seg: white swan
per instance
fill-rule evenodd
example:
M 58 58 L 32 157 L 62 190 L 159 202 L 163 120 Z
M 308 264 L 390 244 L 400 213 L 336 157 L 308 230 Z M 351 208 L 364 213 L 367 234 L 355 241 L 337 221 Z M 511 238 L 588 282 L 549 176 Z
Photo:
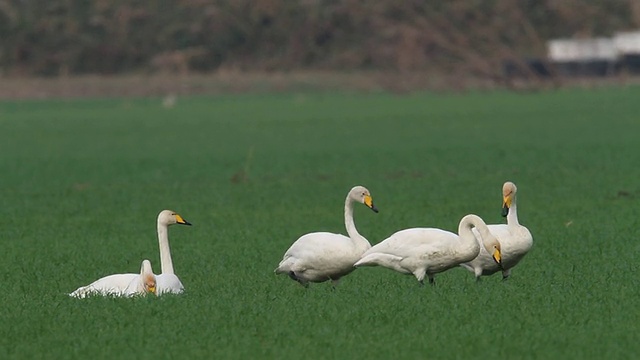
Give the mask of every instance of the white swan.
M 406 274 L 413 274 L 422 285 L 424 277 L 428 276 L 430 284 L 435 284 L 434 275 L 471 260 L 477 256 L 480 250 L 480 245 L 471 231 L 472 227 L 478 228 L 482 235 L 484 247 L 493 254 L 493 258 L 498 266 L 501 261 L 501 245 L 489 232 L 485 223 L 481 218 L 473 214 L 469 214 L 462 218 L 459 224 L 459 236 L 451 232 L 434 228 L 414 228 L 402 230 L 395 233 L 365 252 L 361 259 L 355 263 L 355 267 L 368 266 L 382 266 Z
M 325 232 L 317 232 L 306 234 L 297 239 L 286 252 L 278 267 L 273 271 L 277 274 L 288 274 L 290 278 L 307 287 L 309 282 L 321 282 L 332 280 L 334 287 L 340 279 L 354 270 L 353 265 L 367 249 L 371 247 L 370 243 L 364 237 L 358 233 L 353 220 L 353 202 L 359 202 L 364 204 L 375 212 L 379 212 L 374 205 L 369 190 L 361 186 L 356 186 L 351 189 L 346 197 L 344 214 L 346 230 L 349 236 Z
M 123 296 L 144 295 L 150 292 L 156 295 L 156 277 L 153 273 L 150 260 L 143 260 L 139 274 L 135 274 L 131 273 L 110 275 L 97 280 L 89 285 L 81 287 L 69 294 L 69 296 L 80 298 L 84 298 L 91 295 L 114 296 Z
M 529 230 L 525 227 L 519 224 L 517 215 L 516 198 L 517 186 L 511 182 L 506 182 L 503 186 L 503 200 L 502 217 L 507 216 L 507 224 L 502 224 L 488 225 L 489 231 L 500 241 L 502 248 L 502 267 L 498 267 L 491 259 L 489 254 L 481 249 L 480 254 L 472 261 L 460 265 L 474 273 L 478 281 L 482 275 L 491 275 L 498 271 L 502 271 L 503 279 L 508 278 L 513 267 L 526 255 L 533 245 L 533 239 Z
M 156 294 L 157 285 L 156 276 L 153 272 L 150 261 L 145 259 L 142 263 L 140 273 L 141 274 L 135 277 L 124 290 L 123 295 L 128 296 L 141 295 L 145 295 L 148 293 Z
M 175 275 L 171 256 L 168 235 L 168 227 L 173 224 L 192 225 L 173 210 L 164 210 L 159 213 L 157 220 L 157 232 L 159 244 L 161 270 L 161 274 L 156 275 L 157 289 L 157 294 L 170 293 L 178 294 L 184 292 L 184 287 L 179 278 Z

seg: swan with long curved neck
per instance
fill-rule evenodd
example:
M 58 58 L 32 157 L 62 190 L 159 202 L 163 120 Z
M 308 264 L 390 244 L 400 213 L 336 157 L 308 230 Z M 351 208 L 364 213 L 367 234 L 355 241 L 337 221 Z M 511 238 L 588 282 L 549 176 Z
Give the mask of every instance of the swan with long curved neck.
M 156 277 L 153 273 L 150 261 L 145 259 L 142 263 L 140 273 L 136 274 L 132 273 L 110 275 L 97 280 L 90 284 L 79 288 L 68 295 L 78 298 L 84 298 L 91 295 L 114 296 L 122 296 L 145 295 L 148 293 L 156 294 Z
M 393 234 L 364 253 L 361 259 L 355 263 L 355 267 L 368 266 L 382 266 L 404 274 L 413 274 L 422 285 L 426 274 L 431 284 L 435 284 L 434 275 L 474 259 L 480 251 L 480 246 L 471 229 L 475 227 L 482 236 L 484 248 L 491 253 L 496 264 L 501 265 L 501 245 L 498 241 L 489 231 L 483 220 L 476 215 L 468 214 L 461 219 L 458 230 L 459 235 L 448 231 L 434 228 L 414 228 L 402 230 Z
M 159 213 L 157 220 L 157 232 L 159 245 L 161 268 L 161 274 L 156 276 L 157 288 L 157 294 L 170 293 L 178 294 L 184 292 L 184 287 L 179 279 L 175 274 L 170 250 L 168 234 L 168 227 L 175 224 L 188 225 L 192 225 L 173 210 L 164 210 Z
M 503 195 L 502 216 L 507 218 L 507 224 L 494 224 L 488 225 L 489 230 L 500 242 L 502 246 L 502 267 L 498 267 L 490 258 L 490 254 L 485 251 L 481 250 L 478 256 L 471 261 L 460 265 L 473 273 L 478 281 L 482 275 L 487 276 L 502 270 L 503 279 L 507 279 L 510 275 L 512 268 L 516 266 L 529 251 L 533 244 L 533 238 L 529 230 L 520 224 L 518 220 L 516 201 L 517 186 L 512 182 L 505 182 L 502 189 Z
M 345 225 L 348 236 L 326 232 L 317 232 L 305 234 L 296 240 L 286 252 L 278 267 L 273 271 L 277 274 L 287 274 L 292 279 L 307 287 L 309 282 L 323 282 L 331 279 L 335 287 L 340 279 L 354 270 L 353 264 L 359 259 L 361 255 L 371 247 L 370 243 L 357 231 L 353 218 L 353 204 L 357 202 L 362 203 L 372 210 L 377 213 L 377 209 L 374 205 L 370 192 L 365 187 L 355 186 L 349 192 L 346 198 L 344 212 Z

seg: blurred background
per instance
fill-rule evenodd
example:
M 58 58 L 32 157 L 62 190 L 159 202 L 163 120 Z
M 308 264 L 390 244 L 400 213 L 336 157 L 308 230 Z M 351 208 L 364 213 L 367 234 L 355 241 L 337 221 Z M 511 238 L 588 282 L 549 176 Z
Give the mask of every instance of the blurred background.
M 568 82 L 631 81 L 640 69 L 640 0 L 451 0 L 447 1 L 387 0 L 368 1 L 356 0 L 218 0 L 144 0 L 51 0 L 0 0 L 0 94 L 3 98 L 96 95 L 157 95 L 231 91 L 289 89 L 293 87 L 379 89 L 401 92 L 420 90 L 464 90 L 472 88 L 503 87 L 511 89 L 533 89 L 562 86 Z

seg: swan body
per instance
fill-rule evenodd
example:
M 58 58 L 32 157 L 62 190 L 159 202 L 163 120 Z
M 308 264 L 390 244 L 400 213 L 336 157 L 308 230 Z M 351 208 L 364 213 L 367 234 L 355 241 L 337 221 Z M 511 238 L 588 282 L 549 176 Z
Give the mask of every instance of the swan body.
M 331 279 L 335 286 L 339 279 L 354 270 L 353 264 L 358 260 L 363 253 L 371 247 L 370 243 L 357 231 L 353 218 L 353 203 L 358 202 L 364 204 L 375 212 L 379 212 L 374 205 L 369 190 L 361 186 L 356 186 L 349 191 L 345 201 L 345 223 L 348 236 L 326 232 L 316 232 L 306 234 L 297 239 L 285 253 L 282 260 L 274 271 L 277 274 L 288 274 L 290 278 L 307 287 L 309 282 L 323 282 Z
M 462 218 L 459 224 L 459 235 L 448 231 L 434 228 L 414 228 L 402 230 L 393 234 L 364 253 L 360 260 L 355 263 L 355 267 L 368 266 L 383 266 L 404 274 L 413 274 L 422 285 L 424 277 L 428 277 L 431 284 L 435 284 L 434 275 L 474 259 L 480 251 L 480 245 L 471 231 L 472 227 L 478 228 L 483 239 L 483 245 L 493 256 L 493 261 L 500 265 L 501 257 L 500 243 L 490 234 L 484 221 L 476 215 L 470 214 Z
M 170 293 L 179 294 L 184 291 L 184 287 L 179 278 L 175 275 L 170 250 L 168 235 L 168 227 L 175 224 L 188 225 L 192 224 L 182 218 L 182 216 L 171 210 L 164 210 L 159 213 L 157 220 L 157 232 L 159 245 L 161 268 L 161 274 L 156 275 L 157 289 L 157 294 L 161 295 L 165 293 Z
M 496 263 L 491 260 L 491 255 L 482 249 L 477 257 L 472 261 L 461 264 L 461 266 L 474 273 L 477 280 L 482 276 L 488 276 L 502 270 L 503 279 L 509 278 L 512 268 L 516 266 L 529 251 L 532 247 L 533 243 L 533 238 L 529 230 L 525 227 L 519 224 L 517 215 L 516 196 L 517 188 L 515 184 L 511 182 L 506 182 L 503 186 L 503 206 L 502 215 L 507 217 L 507 224 L 493 224 L 488 226 L 489 231 L 498 239 L 502 247 L 502 267 L 498 267 Z M 474 231 L 475 236 L 479 239 L 477 231 Z
M 142 262 L 140 273 L 138 274 L 131 273 L 110 275 L 97 280 L 90 284 L 79 288 L 68 295 L 78 298 L 84 298 L 91 295 L 114 296 L 122 296 L 145 295 L 150 292 L 156 294 L 156 278 L 152 270 L 151 264 L 148 259 Z

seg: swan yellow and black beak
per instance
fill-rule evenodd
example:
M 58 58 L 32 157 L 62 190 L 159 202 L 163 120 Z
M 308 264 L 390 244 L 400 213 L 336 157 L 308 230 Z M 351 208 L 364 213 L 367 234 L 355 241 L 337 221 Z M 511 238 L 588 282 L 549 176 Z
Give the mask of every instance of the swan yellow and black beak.
M 176 223 L 178 224 L 187 225 L 191 226 L 192 224 L 187 221 L 180 216 L 179 214 L 175 214 L 176 219 Z
M 364 198 L 364 204 L 372 210 L 377 213 L 378 213 L 378 210 L 373 203 L 372 197 L 369 195 L 365 195 Z
M 512 194 L 508 194 L 508 195 L 503 197 L 502 216 L 505 217 L 508 215 L 509 209 L 511 206 L 512 198 Z
M 494 249 L 492 256 L 494 260 L 497 264 L 501 270 L 504 270 L 502 265 L 501 252 L 499 249 Z
M 157 296 L 156 290 L 156 286 L 155 285 L 152 285 L 148 286 L 148 291 L 153 294 Z

